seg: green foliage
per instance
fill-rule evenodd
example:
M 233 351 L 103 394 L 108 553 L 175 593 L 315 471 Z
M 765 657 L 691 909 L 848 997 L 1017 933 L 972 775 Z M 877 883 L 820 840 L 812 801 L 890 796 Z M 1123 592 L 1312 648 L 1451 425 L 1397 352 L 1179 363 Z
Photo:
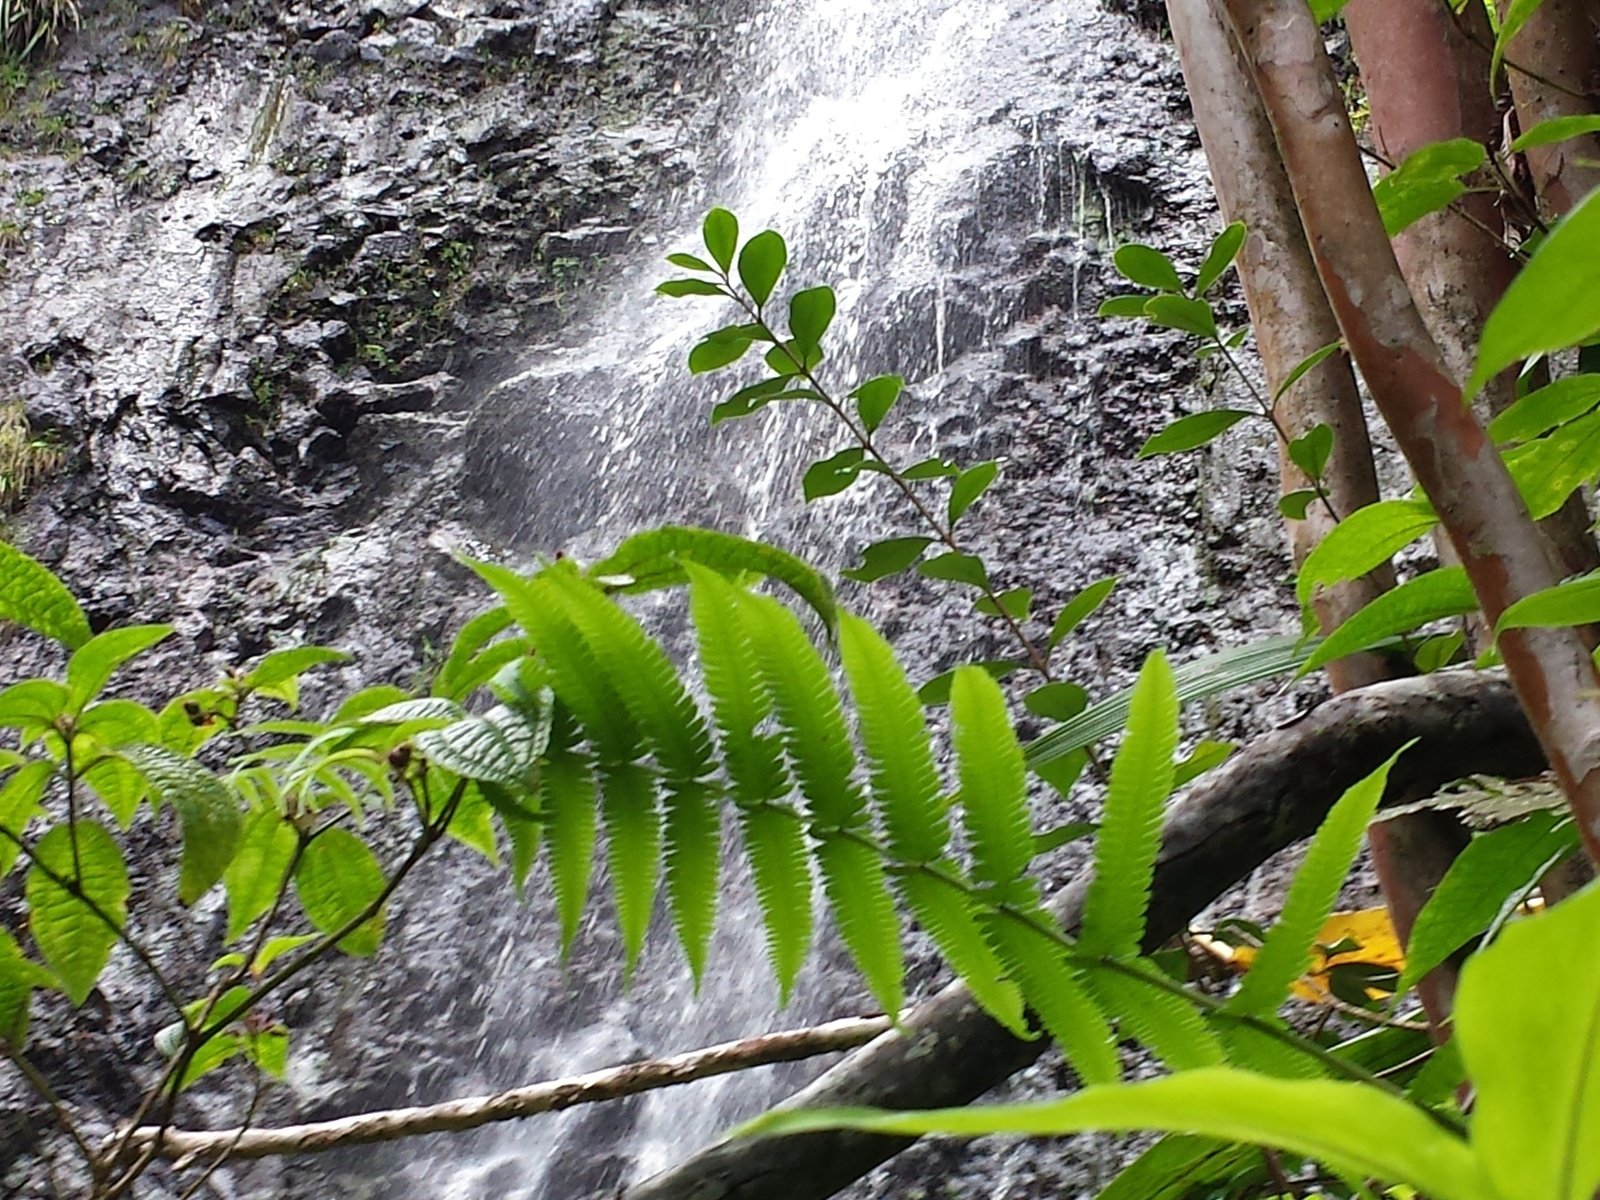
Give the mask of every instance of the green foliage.
M 1460 138 L 1425 145 L 1412 153 L 1392 171 L 1383 176 L 1374 187 L 1374 196 L 1387 233 L 1393 237 L 1423 217 L 1446 208 L 1467 192 L 1467 186 L 1461 178 L 1483 167 L 1487 161 L 1487 153 L 1483 145 L 1472 139 Z

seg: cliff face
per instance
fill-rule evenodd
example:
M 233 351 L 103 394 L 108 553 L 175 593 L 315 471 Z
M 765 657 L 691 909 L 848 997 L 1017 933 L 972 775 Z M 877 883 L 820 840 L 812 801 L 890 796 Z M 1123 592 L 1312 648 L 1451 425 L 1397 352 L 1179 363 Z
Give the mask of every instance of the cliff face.
M 0 96 L 0 407 L 20 410 L 56 465 L 6 521 L 7 535 L 67 578 L 97 623 L 173 620 L 180 634 L 143 664 L 131 685 L 170 694 L 283 643 L 320 642 L 355 652 L 353 663 L 308 679 L 307 705 L 379 679 L 409 683 L 481 600 L 452 550 L 590 549 L 640 522 L 674 520 L 760 530 L 837 566 L 900 519 L 890 501 L 863 488 L 831 508 L 798 504 L 798 467 L 833 448 L 796 412 L 705 433 L 711 385 L 672 391 L 695 326 L 609 328 L 600 283 L 619 313 L 643 312 L 655 259 L 689 210 L 736 199 L 788 234 L 805 281 L 840 284 L 839 339 L 847 370 L 904 372 L 913 394 L 882 438 L 896 456 L 1004 457 L 1006 479 L 963 526 L 1008 585 L 1035 585 L 1045 621 L 1084 583 L 1121 574 L 1109 621 L 1065 649 L 1074 676 L 1099 693 L 1121 683 L 1151 645 L 1206 649 L 1275 625 L 1277 610 L 1237 589 L 1273 575 L 1278 535 L 1263 447 L 1239 440 L 1201 498 L 1192 463 L 1135 464 L 1140 441 L 1190 402 L 1193 366 L 1174 341 L 1090 316 L 1111 291 L 1108 243 L 1131 234 L 1196 255 L 1210 208 L 1173 61 L 1144 29 L 1088 0 L 387 0 L 290 4 L 213 0 L 198 19 L 168 5 L 112 0 L 85 8 L 83 28 Z M 776 1013 L 734 879 L 707 989 L 698 999 L 661 938 L 625 994 L 603 911 L 564 965 L 544 906 L 512 907 L 504 884 L 463 854 L 428 869 L 393 915 L 386 949 L 285 997 L 280 1013 L 298 1034 L 290 1087 L 270 1092 L 260 1118 L 271 1123 L 482 1091 L 848 1011 L 864 1003 L 842 958 L 823 949 L 788 1014 Z M 219 1178 L 220 1194 L 275 1198 L 589 1196 L 682 1156 L 813 1068 L 569 1114 L 526 1129 L 245 1168 Z M 48 1021 L 37 1030 L 41 1066 L 79 1060 L 85 1038 L 99 1069 L 71 1082 L 76 1103 L 123 1112 L 159 1014 L 134 973 L 113 969 L 71 1047 Z M 1046 1147 L 962 1153 L 938 1146 L 899 1160 L 859 1194 L 910 1196 L 936 1173 L 951 1195 L 1056 1196 L 1107 1166 Z M 1007 649 L 954 590 L 904 578 L 847 596 L 882 623 L 919 677 Z M 48 1195 L 24 1148 L 47 1124 L 36 1103 L 0 1071 L 0 1192 Z M 165 963 L 198 987 L 220 914 L 202 904 L 160 948 Z M 197 1087 L 189 1120 L 231 1124 L 247 1096 L 218 1076 Z M 35 643 L 0 632 L 0 683 L 45 664 Z M 810 108 L 813 97 L 857 126 L 843 146 Z M 936 986 L 938 963 L 917 946 L 915 985 Z M 1258 719 L 1219 705 L 1216 733 Z M 1042 822 L 1089 816 L 1081 796 Z M 1070 873 L 1072 847 L 1046 871 Z M 1046 1062 L 1027 1087 L 1055 1082 Z

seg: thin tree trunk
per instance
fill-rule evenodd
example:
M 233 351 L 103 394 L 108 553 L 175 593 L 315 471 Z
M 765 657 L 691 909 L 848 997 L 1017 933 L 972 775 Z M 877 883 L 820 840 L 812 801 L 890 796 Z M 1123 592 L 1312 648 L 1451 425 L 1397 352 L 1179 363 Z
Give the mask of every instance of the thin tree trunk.
M 1516 600 L 1554 585 L 1562 575 L 1505 468 L 1450 376 L 1408 290 L 1377 212 L 1321 34 L 1304 0 L 1225 0 L 1235 29 L 1268 110 L 1324 286 L 1359 367 L 1412 470 L 1434 504 L 1491 624 Z M 1600 860 L 1600 679 L 1581 633 L 1573 629 L 1509 630 L 1498 639 L 1509 674 L 1572 807 L 1591 857 Z
M 1567 116 L 1590 115 L 1600 109 L 1600 33 L 1596 27 L 1600 7 L 1591 0 L 1545 0 L 1507 46 L 1508 61 L 1518 65 L 1506 68 L 1523 132 L 1544 121 Z M 1548 215 L 1562 215 L 1600 184 L 1600 134 L 1586 134 L 1551 145 L 1531 148 L 1525 152 L 1537 193 Z M 1502 12 L 1509 0 L 1501 0 Z
M 1522 777 L 1539 771 L 1544 759 L 1506 680 L 1487 673 L 1450 672 L 1382 683 L 1334 697 L 1294 724 L 1262 737 L 1202 779 L 1168 811 L 1152 892 L 1145 948 L 1155 948 L 1186 928 L 1195 915 L 1277 852 L 1312 834 L 1338 796 L 1410 741 L 1418 743 L 1399 758 L 1390 776 L 1386 802 L 1403 803 L 1432 794 L 1444 784 L 1471 773 Z M 967 1104 L 1035 1059 L 1046 1043 L 1018 1041 L 979 1009 L 964 986 L 954 983 L 907 1015 L 902 1027 L 852 1054 L 786 1103 L 786 1108 L 858 1105 L 911 1109 Z M 907 1139 L 833 1131 L 790 1137 L 757 1137 L 719 1144 L 624 1192 L 624 1200 L 824 1200 L 911 1144 Z M 1077 927 L 1089 881 L 1081 876 L 1049 901 L 1049 908 L 1066 929 Z

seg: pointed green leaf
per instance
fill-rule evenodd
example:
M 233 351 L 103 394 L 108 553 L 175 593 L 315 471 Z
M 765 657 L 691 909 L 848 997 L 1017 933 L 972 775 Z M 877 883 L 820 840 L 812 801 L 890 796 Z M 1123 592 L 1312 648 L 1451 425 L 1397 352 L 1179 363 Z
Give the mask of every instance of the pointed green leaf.
M 5 542 L 0 541 L 0 622 L 12 621 L 76 650 L 90 639 L 92 633 L 87 619 L 77 602 L 62 582 L 42 564 Z
M 1467 398 L 1474 397 L 1486 382 L 1504 368 L 1533 355 L 1574 345 L 1600 329 L 1600 192 L 1594 192 L 1578 204 L 1542 243 L 1529 263 L 1517 275 L 1486 321 L 1473 374 L 1464 391 Z M 1527 1 L 1514 0 L 1513 9 Z
M 1124 294 L 1108 298 L 1098 306 L 1097 315 L 1102 318 L 1143 319 L 1146 315 L 1145 306 L 1150 298 L 1147 294 Z
M 1110 576 L 1092 583 L 1080 591 L 1065 605 L 1052 627 L 1049 639 L 1049 646 L 1052 650 L 1102 605 L 1118 582 L 1118 577 Z
M 726 294 L 721 285 L 705 280 L 686 278 L 665 281 L 657 285 L 656 293 L 673 298 L 680 298 L 696 296 L 721 296 Z
M 1476 1091 L 1471 1133 L 1481 1167 L 1507 1200 L 1590 1200 L 1600 1183 L 1600 995 L 1600 955 L 1595 954 L 1595 930 L 1600 927 L 1600 887 L 1591 886 L 1545 913 L 1510 925 L 1492 946 L 1471 958 L 1463 970 L 1454 1016 L 1463 1059 Z
M 1336 802 L 1318 830 L 1292 883 L 1281 914 L 1256 956 L 1238 991 L 1226 1002 L 1229 1011 L 1258 1016 L 1275 1012 L 1311 963 L 1318 934 L 1328 916 L 1361 847 L 1363 835 L 1383 795 L 1390 770 L 1410 742 L 1369 775 L 1346 791 Z
M 807 502 L 837 494 L 849 488 L 860 475 L 865 452 L 862 447 L 849 447 L 811 465 L 803 476 L 803 493 Z
M 666 261 L 683 269 L 714 273 L 714 268 L 708 263 L 694 255 L 681 252 L 677 252 L 666 255 Z
M 1188 333 L 1201 338 L 1213 340 L 1220 336 L 1210 305 L 1205 301 L 1177 295 L 1159 295 L 1149 300 L 1146 305 L 1147 318 L 1154 324 Z
M 1246 411 L 1231 409 L 1220 409 L 1191 414 L 1173 421 L 1143 444 L 1139 452 L 1140 459 L 1162 454 L 1186 452 L 1204 446 L 1241 421 L 1254 415 Z
M 725 273 L 732 267 L 738 237 L 738 223 L 735 215 L 725 209 L 718 207 L 708 211 L 703 223 L 703 240 L 706 248 L 712 258 Z
M 1461 177 L 1481 168 L 1488 159 L 1484 146 L 1469 137 L 1425 144 L 1375 184 L 1373 195 L 1388 234 L 1393 237 L 1421 218 L 1446 207 L 1466 192 L 1467 188 Z
M 1524 442 L 1540 436 L 1560 426 L 1589 414 L 1600 404 L 1600 375 L 1580 374 L 1555 381 L 1518 399 L 1495 417 L 1488 426 L 1488 433 L 1496 442 Z
M 128 661 L 170 635 L 174 631 L 171 625 L 138 625 L 109 630 L 95 636 L 76 649 L 68 661 L 67 678 L 71 708 L 80 708 L 99 693 L 113 672 Z
M 1107 1083 L 1118 1078 L 1120 1067 L 1115 1040 L 1106 1017 L 1094 1000 L 1080 973 L 1065 961 L 1066 948 L 1032 926 L 1014 919 L 999 917 L 990 923 L 990 932 L 1004 963 L 1022 986 L 1026 1002 L 1085 1082 Z M 1048 925 L 1052 921 L 1048 916 L 1035 909 L 1036 918 Z
M 1345 621 L 1317 647 L 1297 673 L 1302 675 L 1391 635 L 1411 632 L 1432 621 L 1474 612 L 1478 609 L 1477 596 L 1462 567 L 1453 566 L 1432 570 L 1378 596 Z
M 809 950 L 812 931 L 811 891 L 812 886 L 807 849 L 801 824 L 791 816 L 770 807 L 749 807 L 740 810 L 741 831 L 751 865 L 758 899 L 762 911 L 769 951 L 780 989 L 780 1002 L 786 1004 L 792 993 L 794 982 Z
M 1086 952 L 1129 957 L 1139 953 L 1166 802 L 1172 791 L 1178 731 L 1178 702 L 1172 670 L 1162 652 L 1149 655 L 1132 693 L 1126 734 L 1112 765 L 1100 833 L 1096 842 L 1095 871 L 1085 899 L 1081 939 Z
M 245 823 L 239 800 L 217 776 L 196 761 L 155 746 L 125 748 L 124 756 L 143 774 L 161 802 L 171 805 L 179 817 L 183 843 L 178 892 L 181 903 L 192 904 L 219 881 L 238 847 Z
M 1001 689 L 987 673 L 975 667 L 961 667 L 955 672 L 950 698 L 953 739 L 959 775 L 959 802 L 973 857 L 973 879 L 1009 894 L 1021 885 L 1034 852 L 1027 801 L 1027 785 L 1022 753 L 1007 713 Z
M 1020 623 L 1028 619 L 1034 590 L 1027 587 L 1016 587 L 999 593 L 994 597 L 984 596 L 975 601 L 975 610 L 983 615 L 999 617 L 1003 614 Z
M 548 816 L 546 831 L 551 881 L 561 926 L 562 955 L 568 955 L 586 909 L 594 858 L 598 811 L 594 773 L 587 763 L 564 746 L 551 752 L 540 775 L 540 807 Z
M 30 1012 L 32 994 L 35 989 L 53 987 L 56 981 L 52 974 L 26 957 L 13 936 L 4 929 L 0 929 L 0 1041 L 19 1051 L 25 1045 Z
M 1525 597 L 1511 604 L 1502 615 L 1496 627 L 1496 632 L 1518 628 L 1584 625 L 1600 621 L 1600 575 L 1590 574 L 1572 579 Z
M 229 907 L 226 941 L 234 942 L 258 919 L 268 912 L 287 883 L 287 874 L 298 844 L 296 830 L 274 809 L 262 809 L 249 817 L 238 851 L 222 875 Z
M 848 394 L 857 401 L 857 410 L 864 427 L 868 433 L 874 432 L 881 424 L 904 390 L 904 379 L 896 374 L 871 378 Z
M 917 562 L 927 547 L 934 539 L 927 537 L 905 537 L 885 540 L 870 545 L 863 550 L 861 566 L 841 572 L 845 577 L 864 583 L 872 582 L 907 569 Z
M 34 861 L 28 872 L 25 887 L 30 932 L 39 951 L 74 1005 L 81 1006 L 93 989 L 126 920 L 126 904 L 132 888 L 120 850 L 109 832 L 97 822 L 78 820 L 72 827 L 64 823 L 52 827 L 34 847 Z
M 1297 466 L 1312 480 L 1320 480 L 1333 450 L 1334 436 L 1332 428 L 1326 424 L 1319 423 L 1306 433 L 1290 442 L 1287 451 L 1292 462 Z
M 904 1004 L 904 973 L 899 924 L 880 857 L 866 846 L 836 837 L 826 837 L 815 851 L 827 896 L 832 906 L 841 937 L 884 1013 L 897 1016 Z
M 1306 375 L 1335 353 L 1343 349 L 1342 342 L 1336 341 L 1321 347 L 1296 364 L 1275 389 L 1272 399 L 1274 405 L 1287 392 Z
M 916 567 L 919 573 L 929 578 L 958 582 L 981 588 L 988 587 L 988 573 L 981 558 L 975 555 L 952 551 L 920 562 Z
M 1360 577 L 1388 560 L 1392 555 L 1429 531 L 1437 522 L 1437 516 L 1426 500 L 1389 500 L 1367 505 L 1346 516 L 1307 557 L 1298 575 L 1297 596 L 1302 605 L 1309 603 L 1317 586 L 1333 584 Z
M 8 874 L 20 853 L 18 842 L 32 818 L 44 814 L 40 802 L 48 784 L 58 769 L 54 760 L 39 760 L 25 763 L 12 772 L 0 787 L 0 830 L 5 830 L 0 835 L 0 879 Z
M 1233 262 L 1245 240 L 1246 230 L 1244 222 L 1234 221 L 1224 228 L 1213 241 L 1197 273 L 1195 288 L 1196 295 L 1202 295 L 1209 290 Z
M 1592 133 L 1600 132 L 1600 115 L 1584 114 L 1571 116 L 1551 118 L 1538 123 L 1515 139 L 1510 146 L 1512 153 L 1521 153 L 1531 148 L 1555 144 L 1562 141 Z
M 1560 427 L 1543 437 L 1504 452 L 1506 465 L 1533 518 L 1539 520 L 1556 512 L 1573 492 L 1600 474 L 1600 412 L 1588 414 Z
M 1088 703 L 1088 694 L 1081 686 L 1065 681 L 1057 681 L 1031 690 L 1024 698 L 1024 706 L 1032 713 L 1056 721 L 1070 720 L 1084 710 Z
M 1107 1012 L 1114 1014 L 1116 1022 L 1123 1032 L 1139 1041 L 1175 1072 L 1223 1065 L 1224 1054 L 1221 1042 L 1189 1000 L 1115 971 L 1098 969 L 1089 974 L 1090 989 Z
M 945 883 L 925 875 L 910 873 L 901 876 L 897 884 L 913 917 L 929 935 L 948 964 L 971 991 L 979 1006 L 1019 1037 L 1029 1036 L 1019 987 L 1008 978 L 1006 970 L 982 933 L 979 909 L 967 895 Z
M 661 818 L 654 781 L 647 769 L 633 763 L 608 763 L 601 766 L 602 809 L 607 839 L 607 857 L 619 929 L 623 941 L 626 971 L 631 975 L 646 938 L 660 877 L 661 861 Z
M 331 935 L 372 908 L 382 896 L 386 883 L 384 873 L 372 851 L 350 831 L 337 826 L 323 829 L 305 846 L 294 873 L 295 889 L 308 921 L 320 932 Z M 337 948 L 353 956 L 370 956 L 380 947 L 386 917 L 380 907 L 341 939 Z
M 1132 283 L 1142 286 L 1180 294 L 1185 289 L 1169 257 L 1147 245 L 1130 243 L 1119 248 L 1114 252 L 1113 261 L 1117 270 Z
M 931 457 L 914 464 L 902 472 L 902 477 L 909 481 L 916 481 L 959 476 L 960 468 L 952 462 L 941 457 Z
M 831 287 L 822 286 L 799 291 L 790 300 L 790 332 L 796 344 L 803 350 L 810 351 L 817 349 L 835 314 L 837 301 Z
M 774 231 L 766 230 L 752 237 L 740 252 L 738 262 L 739 278 L 758 307 L 766 304 L 787 262 L 787 248 L 782 237 Z
M 688 367 L 691 374 L 700 374 L 715 371 L 732 364 L 744 356 L 752 343 L 742 340 L 707 340 L 699 343 L 691 349 L 688 359 Z
M 999 472 L 999 464 L 991 460 L 976 465 L 963 471 L 955 480 L 948 503 L 947 514 L 949 524 L 953 526 L 995 481 Z

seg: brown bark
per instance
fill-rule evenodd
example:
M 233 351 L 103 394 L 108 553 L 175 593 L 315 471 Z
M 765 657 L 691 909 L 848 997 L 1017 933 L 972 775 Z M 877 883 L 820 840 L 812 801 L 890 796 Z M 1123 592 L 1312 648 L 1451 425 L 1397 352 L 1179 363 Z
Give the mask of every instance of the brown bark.
M 1600 7 L 1584 0 L 1545 0 L 1510 42 L 1507 49 L 1509 79 L 1521 128 L 1525 131 L 1546 120 L 1600 111 L 1600 37 L 1596 28 Z M 1588 134 L 1548 146 L 1531 148 L 1525 152 L 1536 190 L 1549 215 L 1563 215 L 1600 183 L 1600 134 Z
M 1470 773 L 1521 777 L 1539 771 L 1544 759 L 1510 688 L 1500 677 L 1481 673 L 1449 672 L 1374 685 L 1333 698 L 1298 722 L 1260 738 L 1210 774 L 1168 811 L 1152 892 L 1145 948 L 1155 948 L 1186 928 L 1195 915 L 1277 852 L 1312 834 L 1339 795 L 1412 739 L 1418 743 L 1400 757 L 1389 779 L 1385 802 L 1400 803 L 1431 794 L 1445 783 Z M 787 1102 L 788 1107 L 859 1105 L 911 1109 L 967 1104 L 1039 1056 L 1043 1042 L 1020 1042 L 976 1007 L 965 987 L 954 983 L 907 1015 L 902 1028 L 857 1051 Z M 753 1138 L 713 1146 L 677 1167 L 625 1191 L 625 1200 L 823 1200 L 910 1144 L 910 1140 L 832 1131 L 791 1137 Z M 1077 926 L 1089 880 L 1080 877 L 1050 900 L 1050 909 L 1067 929 Z
M 1236 263 L 1270 394 L 1275 392 L 1300 361 L 1342 336 L 1318 279 L 1264 109 L 1228 32 L 1226 17 L 1215 0 L 1183 0 L 1168 4 L 1168 17 L 1224 221 L 1243 221 L 1248 235 Z M 1347 357 L 1338 353 L 1307 374 L 1274 406 L 1279 424 L 1292 439 L 1323 423 L 1334 432 L 1333 450 L 1325 474 L 1333 510 L 1342 516 L 1379 499 L 1370 443 L 1358 389 Z M 1313 603 L 1321 628 L 1329 632 L 1394 583 L 1392 567 L 1323 592 Z M 1340 691 L 1389 677 L 1384 658 L 1364 653 L 1330 664 L 1329 676 Z M 1336 522 L 1325 506 L 1313 503 L 1304 520 L 1288 522 L 1294 561 L 1298 566 Z M 1309 487 L 1311 482 L 1292 462 L 1280 437 L 1278 446 L 1283 493 Z
M 1406 286 L 1378 215 L 1321 35 L 1303 0 L 1225 0 L 1234 26 L 1268 111 L 1324 286 L 1355 359 L 1414 474 L 1434 504 L 1491 624 L 1516 600 L 1554 585 L 1561 573 L 1503 465 L 1451 378 Z M 1591 857 L 1600 858 L 1600 679 L 1582 635 L 1574 629 L 1508 631 L 1499 638 L 1508 672 L 1573 809 Z

